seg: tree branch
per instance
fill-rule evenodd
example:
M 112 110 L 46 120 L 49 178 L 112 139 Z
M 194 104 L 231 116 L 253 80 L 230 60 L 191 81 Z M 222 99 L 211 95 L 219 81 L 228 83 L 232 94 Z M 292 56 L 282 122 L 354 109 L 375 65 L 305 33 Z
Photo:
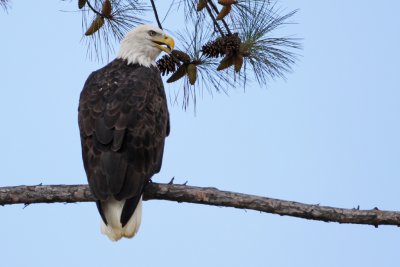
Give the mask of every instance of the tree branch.
M 155 5 L 154 0 L 150 0 L 154 14 L 159 28 L 162 30 L 163 30 L 163 28 L 160 21 L 158 14 L 157 9 Z
M 269 213 L 327 222 L 333 222 L 355 224 L 364 224 L 376 226 L 380 225 L 391 225 L 400 226 L 400 212 L 390 211 L 383 211 L 376 208 L 370 210 L 348 209 L 306 204 L 295 202 L 264 197 L 224 191 L 209 187 L 199 187 L 183 185 L 151 183 L 147 186 L 144 195 L 144 200 L 151 200 L 156 199 L 218 206 L 231 207 L 242 209 L 249 209 Z M 61 203 L 84 202 L 90 202 L 95 200 L 89 189 L 88 185 L 38 185 L 36 186 L 28 186 L 0 187 L 0 205 L 19 204 L 48 203 L 63 202 Z
M 208 2 L 216 13 L 218 14 L 219 12 L 218 8 L 216 6 L 212 0 L 210 1 L 208 1 Z M 231 35 L 231 32 L 227 23 L 226 23 L 225 19 L 222 19 L 222 21 L 225 27 L 228 34 Z
M 91 11 L 100 16 L 104 16 L 100 13 L 102 12 L 97 11 L 91 4 L 88 0 L 86 3 L 88 5 L 89 9 L 93 10 Z
M 205 7 L 207 11 L 215 26 L 219 32 L 221 36 L 225 36 L 225 35 L 218 23 L 218 22 L 212 13 L 212 12 L 210 8 L 207 3 L 207 5 Z

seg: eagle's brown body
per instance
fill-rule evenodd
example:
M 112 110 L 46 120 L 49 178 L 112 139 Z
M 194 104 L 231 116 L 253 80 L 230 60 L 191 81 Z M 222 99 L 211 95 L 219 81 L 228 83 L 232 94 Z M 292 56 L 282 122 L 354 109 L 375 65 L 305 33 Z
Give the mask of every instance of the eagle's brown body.
M 151 177 L 160 170 L 162 161 L 165 139 L 170 130 L 167 102 L 160 74 L 156 67 L 146 67 L 136 64 L 127 64 L 126 60 L 116 59 L 109 64 L 93 73 L 88 77 L 80 97 L 79 108 L 79 124 L 84 165 L 90 187 L 97 201 L 99 211 L 105 224 L 107 223 L 103 205 L 104 201 L 113 198 L 118 201 L 125 200 L 120 219 L 121 225 L 125 226 L 135 210 L 141 197 L 144 187 Z

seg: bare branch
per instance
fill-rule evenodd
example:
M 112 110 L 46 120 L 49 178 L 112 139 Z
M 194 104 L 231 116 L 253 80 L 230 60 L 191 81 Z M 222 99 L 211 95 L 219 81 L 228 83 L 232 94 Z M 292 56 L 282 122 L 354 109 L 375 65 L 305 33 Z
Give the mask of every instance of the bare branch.
M 208 13 L 214 24 L 221 36 L 225 36 L 225 35 L 218 23 L 218 21 L 217 21 L 212 13 L 212 12 L 209 6 L 207 4 L 206 7 L 205 7 Z
M 92 11 L 93 12 L 96 14 L 100 16 L 102 16 L 101 12 L 97 11 L 91 4 L 88 0 L 86 3 L 88 6 Z
M 226 30 L 229 35 L 232 34 L 229 27 L 224 18 L 220 21 L 222 21 Z M 208 2 L 215 12 L 218 14 L 219 12 L 218 8 L 216 6 L 212 0 L 210 1 L 208 1 Z
M 184 185 L 151 183 L 147 186 L 145 191 L 144 200 L 151 200 L 153 199 L 202 204 L 255 210 L 263 212 L 320 221 L 356 224 L 364 224 L 376 226 L 381 225 L 391 225 L 400 226 L 400 212 L 392 211 L 383 211 L 376 208 L 371 210 L 347 209 L 307 204 L 258 196 L 250 195 L 219 190 L 215 188 L 206 187 L 197 187 Z M 84 202 L 90 202 L 95 200 L 87 185 L 39 185 L 35 186 L 0 187 L 0 205 L 19 204 L 48 203 L 63 202 L 61 203 Z
M 163 28 L 160 21 L 158 14 L 157 9 L 155 5 L 154 0 L 151 0 L 151 3 L 154 14 L 159 28 L 162 30 L 163 30 Z

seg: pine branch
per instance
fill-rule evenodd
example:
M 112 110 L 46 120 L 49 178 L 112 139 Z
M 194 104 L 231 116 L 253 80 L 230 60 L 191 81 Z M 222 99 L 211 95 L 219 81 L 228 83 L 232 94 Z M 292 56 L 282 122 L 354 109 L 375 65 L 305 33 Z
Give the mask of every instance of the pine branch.
M 154 0 L 150 0 L 151 2 L 152 7 L 153 11 L 154 14 L 159 28 L 162 30 L 163 30 L 163 28 L 160 21 L 157 10 L 156 6 L 154 2 Z
M 205 7 L 207 11 L 207 12 L 212 20 L 214 24 L 214 25 L 217 29 L 221 36 L 225 36 L 225 35 L 220 26 L 218 23 L 218 22 L 212 13 L 212 12 L 209 6 L 207 4 L 206 7 Z
M 371 210 L 347 209 L 307 204 L 296 202 L 231 192 L 219 190 L 215 188 L 170 184 L 164 184 L 152 183 L 147 186 L 144 197 L 145 201 L 154 199 L 229 207 L 233 207 L 241 209 L 250 209 L 273 214 L 284 215 L 312 220 L 317 220 L 327 222 L 331 222 L 372 225 L 376 227 L 379 225 L 391 225 L 400 226 L 400 212 L 394 211 L 383 211 L 376 208 Z M 39 185 L 35 186 L 0 187 L 0 205 L 21 204 L 29 205 L 35 203 L 53 203 L 60 202 L 64 203 L 83 202 L 90 202 L 95 200 L 87 185 Z
M 91 1 L 86 1 L 86 3 L 90 10 L 96 14 L 100 16 L 102 16 L 101 12 L 100 12 L 93 7 L 90 2 Z
M 224 20 L 226 19 L 223 19 L 221 20 L 224 25 L 224 26 L 226 30 L 229 35 L 232 34 L 228 25 L 226 21 Z M 208 2 L 215 12 L 218 14 L 219 12 L 218 8 L 216 6 L 212 0 Z

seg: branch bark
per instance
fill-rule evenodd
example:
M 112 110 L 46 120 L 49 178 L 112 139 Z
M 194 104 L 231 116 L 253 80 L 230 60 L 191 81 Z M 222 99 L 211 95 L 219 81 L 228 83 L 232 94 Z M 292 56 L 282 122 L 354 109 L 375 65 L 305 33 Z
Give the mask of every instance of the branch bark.
M 307 204 L 252 195 L 223 191 L 209 187 L 199 187 L 183 185 L 151 183 L 147 186 L 144 195 L 144 200 L 165 200 L 218 206 L 231 207 L 242 209 L 249 209 L 273 214 L 284 215 L 313 220 L 342 223 L 372 225 L 376 227 L 379 225 L 391 225 L 400 226 L 400 212 L 394 211 L 385 211 L 375 208 L 371 210 L 347 209 Z M 95 200 L 87 185 L 39 185 L 35 186 L 0 187 L 0 205 L 44 203 L 53 203 L 60 202 L 64 203 L 83 202 L 90 202 Z

